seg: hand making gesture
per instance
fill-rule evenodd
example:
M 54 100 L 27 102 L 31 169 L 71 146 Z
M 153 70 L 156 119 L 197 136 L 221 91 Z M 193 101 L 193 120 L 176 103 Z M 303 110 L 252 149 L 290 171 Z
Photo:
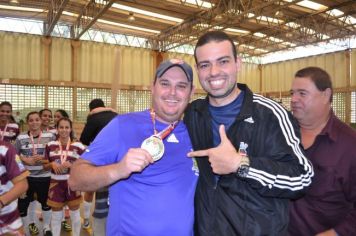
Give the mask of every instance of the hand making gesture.
M 228 174 L 236 172 L 240 164 L 241 158 L 242 157 L 231 143 L 226 134 L 224 125 L 220 125 L 219 130 L 220 137 L 221 139 L 221 143 L 217 147 L 208 149 L 195 151 L 188 153 L 188 157 L 207 157 L 210 163 L 214 173 L 219 175 Z

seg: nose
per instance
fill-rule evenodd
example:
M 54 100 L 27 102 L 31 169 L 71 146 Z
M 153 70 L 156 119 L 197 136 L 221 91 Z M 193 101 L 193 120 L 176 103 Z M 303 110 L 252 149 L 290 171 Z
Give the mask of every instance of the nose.
M 216 63 L 212 63 L 211 67 L 210 68 L 210 74 L 213 76 L 217 75 L 219 72 L 219 67 Z
M 291 94 L 291 103 L 295 103 L 298 99 L 297 95 L 295 94 Z
M 175 95 L 176 93 L 176 87 L 174 86 L 170 86 L 170 88 L 169 92 L 171 95 Z

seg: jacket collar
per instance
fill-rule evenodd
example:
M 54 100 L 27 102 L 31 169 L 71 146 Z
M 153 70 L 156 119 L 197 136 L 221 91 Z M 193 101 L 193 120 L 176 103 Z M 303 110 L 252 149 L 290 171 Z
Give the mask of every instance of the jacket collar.
M 244 118 L 252 115 L 252 106 L 253 94 L 246 84 L 243 84 L 237 83 L 237 85 L 240 90 L 245 92 L 243 103 L 240 113 L 238 117 Z M 197 104 L 198 105 L 194 108 L 200 113 L 207 113 L 209 114 L 208 106 L 209 102 L 209 96 L 207 95 L 203 101 Z

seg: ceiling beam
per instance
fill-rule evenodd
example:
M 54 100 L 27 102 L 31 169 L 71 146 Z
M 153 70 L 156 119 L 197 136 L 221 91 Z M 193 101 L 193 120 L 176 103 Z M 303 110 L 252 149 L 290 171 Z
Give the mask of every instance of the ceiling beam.
M 160 43 L 159 50 L 164 51 L 174 48 L 178 46 L 192 42 L 198 37 L 207 31 L 214 28 L 223 29 L 228 27 L 232 21 L 243 21 L 251 18 L 248 18 L 248 14 L 254 14 L 253 18 L 258 16 L 258 13 L 270 6 L 284 2 L 283 0 L 272 0 L 268 1 L 254 0 L 221 0 L 212 8 L 201 12 L 196 16 L 186 20 L 177 26 L 172 27 L 158 36 L 158 40 Z M 220 21 L 216 19 L 220 17 Z
M 74 39 L 78 39 L 102 16 L 112 5 L 115 1 L 116 0 L 102 0 L 101 3 L 97 3 L 96 1 L 92 0 L 90 0 L 86 6 L 83 9 L 81 13 L 78 17 L 73 27 L 74 33 Z
M 45 26 L 44 33 L 45 36 L 50 36 L 50 34 L 51 34 L 61 15 L 69 0 L 52 0 L 52 2 L 53 3 L 49 4 L 49 10 L 47 16 L 47 21 L 44 26 Z
M 271 24 L 258 32 L 268 35 L 262 38 L 251 37 L 251 35 L 245 36 L 241 36 L 235 39 L 240 43 L 253 46 L 257 48 L 268 48 L 276 47 L 279 43 L 272 40 L 265 40 L 269 37 L 274 37 L 300 46 L 322 42 L 337 38 L 343 38 L 355 35 L 354 30 L 350 29 L 351 25 L 346 22 L 346 19 L 342 20 L 335 16 L 331 15 L 330 10 L 335 9 L 353 4 L 352 1 L 348 1 L 319 12 L 300 16 L 296 18 L 289 18 L 280 24 Z M 287 28 L 286 23 L 293 22 L 301 26 L 296 28 L 288 27 Z M 269 49 L 269 52 L 279 51 L 274 49 Z M 324 38 L 323 35 L 329 36 L 331 38 Z M 324 13 L 324 16 L 320 15 Z

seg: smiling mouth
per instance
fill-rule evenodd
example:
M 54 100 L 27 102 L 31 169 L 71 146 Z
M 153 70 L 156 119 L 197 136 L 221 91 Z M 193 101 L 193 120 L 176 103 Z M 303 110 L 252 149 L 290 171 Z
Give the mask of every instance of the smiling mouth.
M 179 101 L 177 100 L 171 100 L 167 99 L 163 101 L 169 106 L 176 106 L 177 105 Z
M 210 80 L 209 83 L 214 86 L 219 86 L 223 84 L 224 82 L 224 80 L 222 79 L 218 79 L 220 80 Z

